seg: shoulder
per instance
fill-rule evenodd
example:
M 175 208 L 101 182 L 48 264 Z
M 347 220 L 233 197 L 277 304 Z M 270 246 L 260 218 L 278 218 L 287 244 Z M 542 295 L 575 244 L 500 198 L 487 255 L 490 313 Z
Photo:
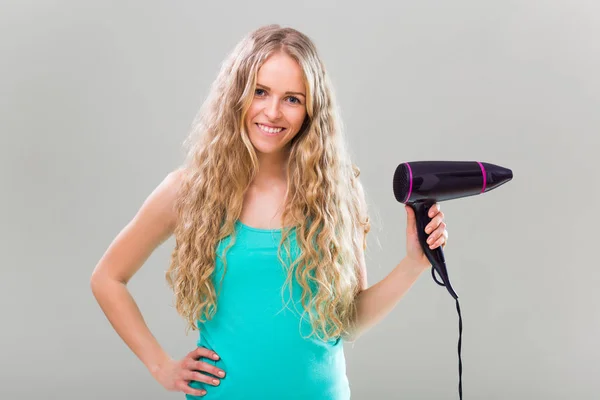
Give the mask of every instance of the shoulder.
M 186 177 L 186 170 L 183 166 L 169 172 L 162 180 L 146 200 L 146 203 L 144 208 L 146 212 L 153 214 L 161 218 L 162 225 L 168 226 L 171 232 L 175 227 L 177 222 L 177 215 L 175 205 L 184 181 Z
M 161 184 L 163 187 L 165 198 L 170 206 L 170 209 L 172 213 L 172 222 L 174 225 L 176 220 L 175 209 L 175 204 L 179 196 L 188 176 L 188 170 L 184 167 L 180 167 L 168 173 Z
M 180 167 L 170 172 L 166 175 L 161 183 L 163 189 L 169 192 L 172 196 L 176 196 L 182 186 L 183 183 L 187 176 L 187 171 L 184 167 Z

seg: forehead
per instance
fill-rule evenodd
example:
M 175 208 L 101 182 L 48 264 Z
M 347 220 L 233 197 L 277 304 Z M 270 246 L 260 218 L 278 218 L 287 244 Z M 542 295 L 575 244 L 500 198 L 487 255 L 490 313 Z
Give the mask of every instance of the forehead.
M 302 91 L 304 88 L 304 76 L 301 66 L 291 57 L 284 53 L 275 53 L 269 57 L 259 69 L 257 75 L 258 83 L 277 89 L 285 90 Z

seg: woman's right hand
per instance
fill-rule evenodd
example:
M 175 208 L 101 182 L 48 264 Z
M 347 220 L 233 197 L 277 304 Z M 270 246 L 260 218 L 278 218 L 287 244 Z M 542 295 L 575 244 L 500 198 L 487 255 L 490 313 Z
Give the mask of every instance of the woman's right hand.
M 198 361 L 201 357 L 218 360 L 219 356 L 214 352 L 203 347 L 199 347 L 186 355 L 183 359 L 178 361 L 171 359 L 165 363 L 153 374 L 155 379 L 168 391 L 179 391 L 196 396 L 204 396 L 207 391 L 200 389 L 195 389 L 189 385 L 190 381 L 196 381 L 205 383 L 214 386 L 219 386 L 220 380 L 200 372 L 199 371 L 207 372 L 215 376 L 224 377 L 226 373 L 215 366 L 203 361 Z

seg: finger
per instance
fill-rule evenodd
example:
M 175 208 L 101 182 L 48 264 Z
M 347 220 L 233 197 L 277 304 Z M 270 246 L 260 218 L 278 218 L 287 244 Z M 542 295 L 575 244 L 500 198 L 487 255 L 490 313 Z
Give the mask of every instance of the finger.
M 428 216 L 431 218 L 435 216 L 439 211 L 440 213 L 440 207 L 439 203 L 434 203 L 430 208 L 428 212 Z
M 440 227 L 436 229 L 433 233 L 431 233 L 427 239 L 427 244 L 431 246 L 433 244 L 442 237 L 445 229 L 445 227 L 440 226 Z
M 447 237 L 447 233 L 448 232 L 444 231 L 440 234 L 436 235 L 436 239 L 432 240 L 431 243 L 429 247 L 432 249 L 436 248 L 440 246 L 444 246 L 446 242 Z
M 206 394 L 206 390 L 193 388 L 186 382 L 181 382 L 178 386 L 178 390 L 179 390 L 184 393 L 187 394 L 194 396 L 203 396 Z
M 208 363 L 200 361 L 196 361 L 192 363 L 191 362 L 189 369 L 192 370 L 208 372 L 216 376 L 223 377 L 225 376 L 225 372 L 217 367 Z
M 185 371 L 183 374 L 183 378 L 188 381 L 193 380 L 198 382 L 202 382 L 213 386 L 217 386 L 220 384 L 220 380 L 201 373 L 196 371 Z
M 425 232 L 429 234 L 435 230 L 443 225 L 444 229 L 445 227 L 445 223 L 443 222 L 444 216 L 443 212 L 440 211 L 426 226 L 425 228 Z
M 199 347 L 194 350 L 187 355 L 195 360 L 200 359 L 198 358 L 203 357 L 210 358 L 218 361 L 219 357 L 215 352 L 204 347 Z
M 432 249 L 434 249 L 440 246 L 444 243 L 445 240 L 443 236 L 442 237 L 435 241 L 430 247 Z

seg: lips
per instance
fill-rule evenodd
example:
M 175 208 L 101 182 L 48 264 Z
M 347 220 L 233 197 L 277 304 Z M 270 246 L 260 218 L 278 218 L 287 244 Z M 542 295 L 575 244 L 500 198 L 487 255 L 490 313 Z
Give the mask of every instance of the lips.
M 285 129 L 284 127 L 276 126 L 271 125 L 262 123 L 257 123 L 257 125 L 261 125 L 271 128 L 277 129 L 281 128 Z
M 257 128 L 264 134 L 268 136 L 277 136 L 286 131 L 286 128 L 280 127 L 275 128 L 267 125 L 256 123 Z M 281 129 L 278 131 L 274 132 L 270 132 L 261 128 L 261 124 L 262 125 L 269 127 L 271 129 Z

